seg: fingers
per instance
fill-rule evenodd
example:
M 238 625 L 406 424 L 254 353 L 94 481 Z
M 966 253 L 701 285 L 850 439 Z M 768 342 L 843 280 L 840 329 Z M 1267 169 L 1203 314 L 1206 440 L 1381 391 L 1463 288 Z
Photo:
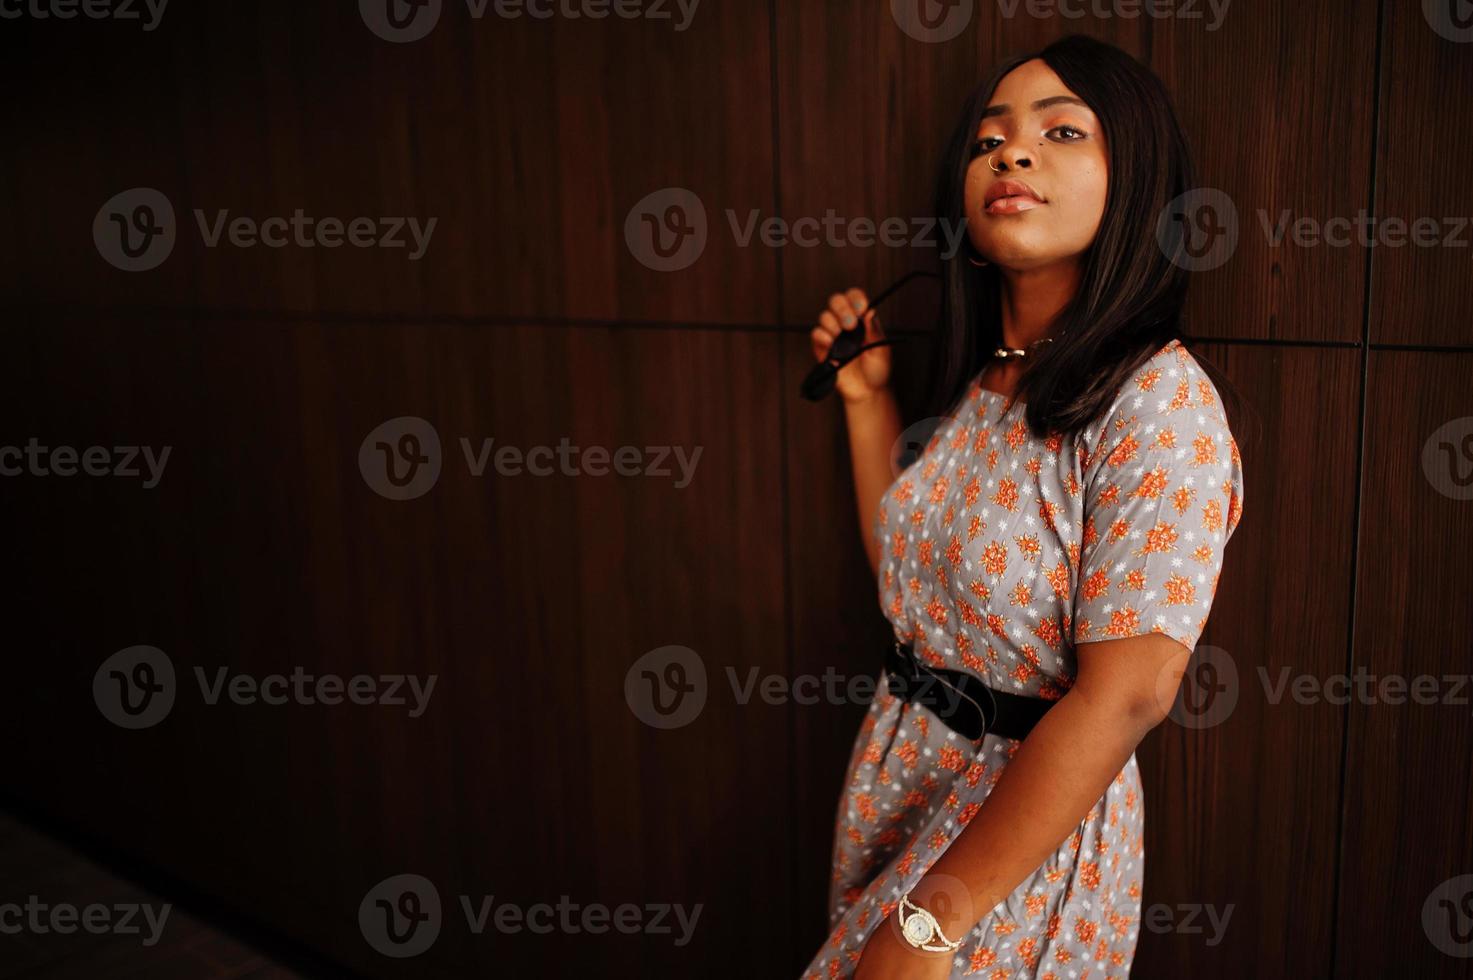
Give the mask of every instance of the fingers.
M 835 293 L 830 296 L 827 308 L 820 313 L 817 325 L 810 333 L 815 358 L 821 360 L 825 357 L 829 348 L 841 330 L 853 329 L 863 318 L 867 327 L 873 327 L 874 313 L 868 309 L 868 300 L 864 291 L 858 288 L 851 288 L 841 293 Z
M 852 288 L 843 293 L 834 293 L 829 300 L 829 310 L 837 317 L 840 324 L 844 329 L 853 328 L 858 322 L 858 315 L 862 313 L 867 306 L 867 302 L 864 292 L 856 288 Z

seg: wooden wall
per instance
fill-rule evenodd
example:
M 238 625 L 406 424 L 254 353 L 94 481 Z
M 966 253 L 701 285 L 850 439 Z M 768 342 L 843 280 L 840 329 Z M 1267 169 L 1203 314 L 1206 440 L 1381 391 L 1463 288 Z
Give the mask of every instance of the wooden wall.
M 6 798 L 76 839 L 123 857 L 256 926 L 368 976 L 462 975 L 509 967 L 524 975 L 795 977 L 821 940 L 833 811 L 862 706 L 737 704 L 725 669 L 783 675 L 873 672 L 886 631 L 859 543 L 839 406 L 798 400 L 812 318 L 834 288 L 881 285 L 925 259 L 911 248 L 742 247 L 727 216 L 923 216 L 938 151 L 964 93 L 999 58 L 1075 28 L 1113 41 L 1150 63 L 1174 93 L 1204 184 L 1235 202 L 1241 235 L 1230 261 L 1194 278 L 1192 329 L 1244 395 L 1245 512 L 1203 641 L 1237 665 L 1237 707 L 1220 725 L 1163 725 L 1145 742 L 1148 906 L 1233 909 L 1221 942 L 1183 926 L 1141 933 L 1135 977 L 1473 976 L 1473 961 L 1438 949 L 1437 887 L 1473 870 L 1473 727 L 1467 705 L 1271 701 L 1260 676 L 1457 674 L 1473 663 L 1473 508 L 1455 479 L 1472 465 L 1470 231 L 1459 246 L 1271 246 L 1259 215 L 1433 217 L 1445 234 L 1473 210 L 1464 96 L 1473 86 L 1473 49 L 1411 0 L 1238 0 L 1223 19 L 1030 16 L 980 2 L 956 39 L 927 44 L 902 33 L 883 3 L 703 0 L 686 30 L 656 20 L 476 19 L 449 1 L 428 37 L 406 44 L 377 38 L 351 4 L 170 6 L 154 31 L 118 20 L 5 20 L 8 133 L 0 148 L 6 384 L 0 387 L 0 445 L 173 447 L 158 487 L 120 478 L 19 476 L 0 480 L 9 525 L 12 709 L 0 715 Z M 421 718 L 387 706 L 207 705 L 192 687 L 194 667 L 255 673 L 436 674 L 438 688 Z M 660 935 L 469 935 L 455 905 L 461 893 L 505 901 L 703 905 L 691 943 Z M 204 247 L 192 211 L 211 214 L 436 217 L 428 250 Z M 474 476 L 463 460 L 459 439 L 517 446 L 701 447 L 695 476 Z M 401 872 L 433 880 L 448 910 L 439 941 L 410 961 L 379 956 L 360 933 L 357 909 L 370 887 Z M 93 702 L 93 675 L 110 654 L 141 643 L 165 650 L 182 680 L 173 712 L 151 729 L 122 731 Z M 125 273 L 104 261 L 89 230 L 104 201 L 135 186 L 159 189 L 176 210 L 175 250 L 155 270 Z M 646 652 L 673 644 L 695 650 L 709 675 L 705 710 L 678 730 L 645 725 L 625 700 L 625 673 Z M 424 496 L 397 502 L 375 492 L 358 467 L 364 437 L 402 415 L 426 419 L 442 441 L 442 473 Z M 705 206 L 707 245 L 686 269 L 658 271 L 626 243 L 626 219 L 647 194 L 686 188 Z M 924 296 L 899 299 L 894 328 L 924 327 Z M 919 345 L 900 370 L 905 402 L 919 404 Z

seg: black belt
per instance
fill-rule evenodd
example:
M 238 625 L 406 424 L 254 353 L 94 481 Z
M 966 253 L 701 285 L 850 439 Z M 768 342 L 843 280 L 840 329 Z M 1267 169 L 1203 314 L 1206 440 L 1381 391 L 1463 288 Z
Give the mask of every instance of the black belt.
M 887 654 L 885 667 L 889 676 L 888 691 L 906 702 L 922 705 L 932 710 L 951 728 L 970 740 L 976 741 L 988 733 L 1016 740 L 1023 739 L 1056 701 L 997 690 L 988 686 L 975 676 L 961 671 L 927 667 L 915 657 L 912 646 L 897 641 Z

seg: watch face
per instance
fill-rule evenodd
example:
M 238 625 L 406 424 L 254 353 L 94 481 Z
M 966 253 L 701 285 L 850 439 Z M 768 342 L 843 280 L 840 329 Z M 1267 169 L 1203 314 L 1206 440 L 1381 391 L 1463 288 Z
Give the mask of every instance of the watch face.
M 914 914 L 904 922 L 903 931 L 908 941 L 914 944 L 924 943 L 931 937 L 932 931 L 931 925 L 922 914 Z

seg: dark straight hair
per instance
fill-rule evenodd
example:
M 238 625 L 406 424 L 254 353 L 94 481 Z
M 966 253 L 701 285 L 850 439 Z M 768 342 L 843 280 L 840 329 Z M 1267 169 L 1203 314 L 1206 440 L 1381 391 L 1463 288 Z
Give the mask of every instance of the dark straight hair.
M 1014 57 L 998 67 L 967 99 L 941 161 L 933 207 L 943 227 L 961 227 L 965 219 L 964 185 L 984 111 L 1001 78 L 1029 60 L 1042 59 L 1098 116 L 1107 141 L 1109 187 L 1097 236 L 1083 256 L 1078 291 L 1056 316 L 1056 330 L 1068 334 L 1063 340 L 1035 348 L 1016 388 L 1025 397 L 1026 422 L 1036 436 L 1076 432 L 1102 416 L 1132 372 L 1173 338 L 1186 342 L 1181 320 L 1188 282 L 1181 236 L 1173 222 L 1166 244 L 1159 243 L 1155 224 L 1170 202 L 1193 187 L 1193 172 L 1187 146 L 1165 88 L 1155 74 L 1123 50 L 1089 36 L 1067 35 L 1037 52 Z M 943 295 L 932 351 L 929 416 L 950 416 L 994 349 L 1002 345 L 1000 274 L 995 266 L 974 267 L 966 258 L 970 244 L 942 263 Z M 1225 399 L 1238 400 L 1225 376 L 1202 360 L 1203 366 Z

